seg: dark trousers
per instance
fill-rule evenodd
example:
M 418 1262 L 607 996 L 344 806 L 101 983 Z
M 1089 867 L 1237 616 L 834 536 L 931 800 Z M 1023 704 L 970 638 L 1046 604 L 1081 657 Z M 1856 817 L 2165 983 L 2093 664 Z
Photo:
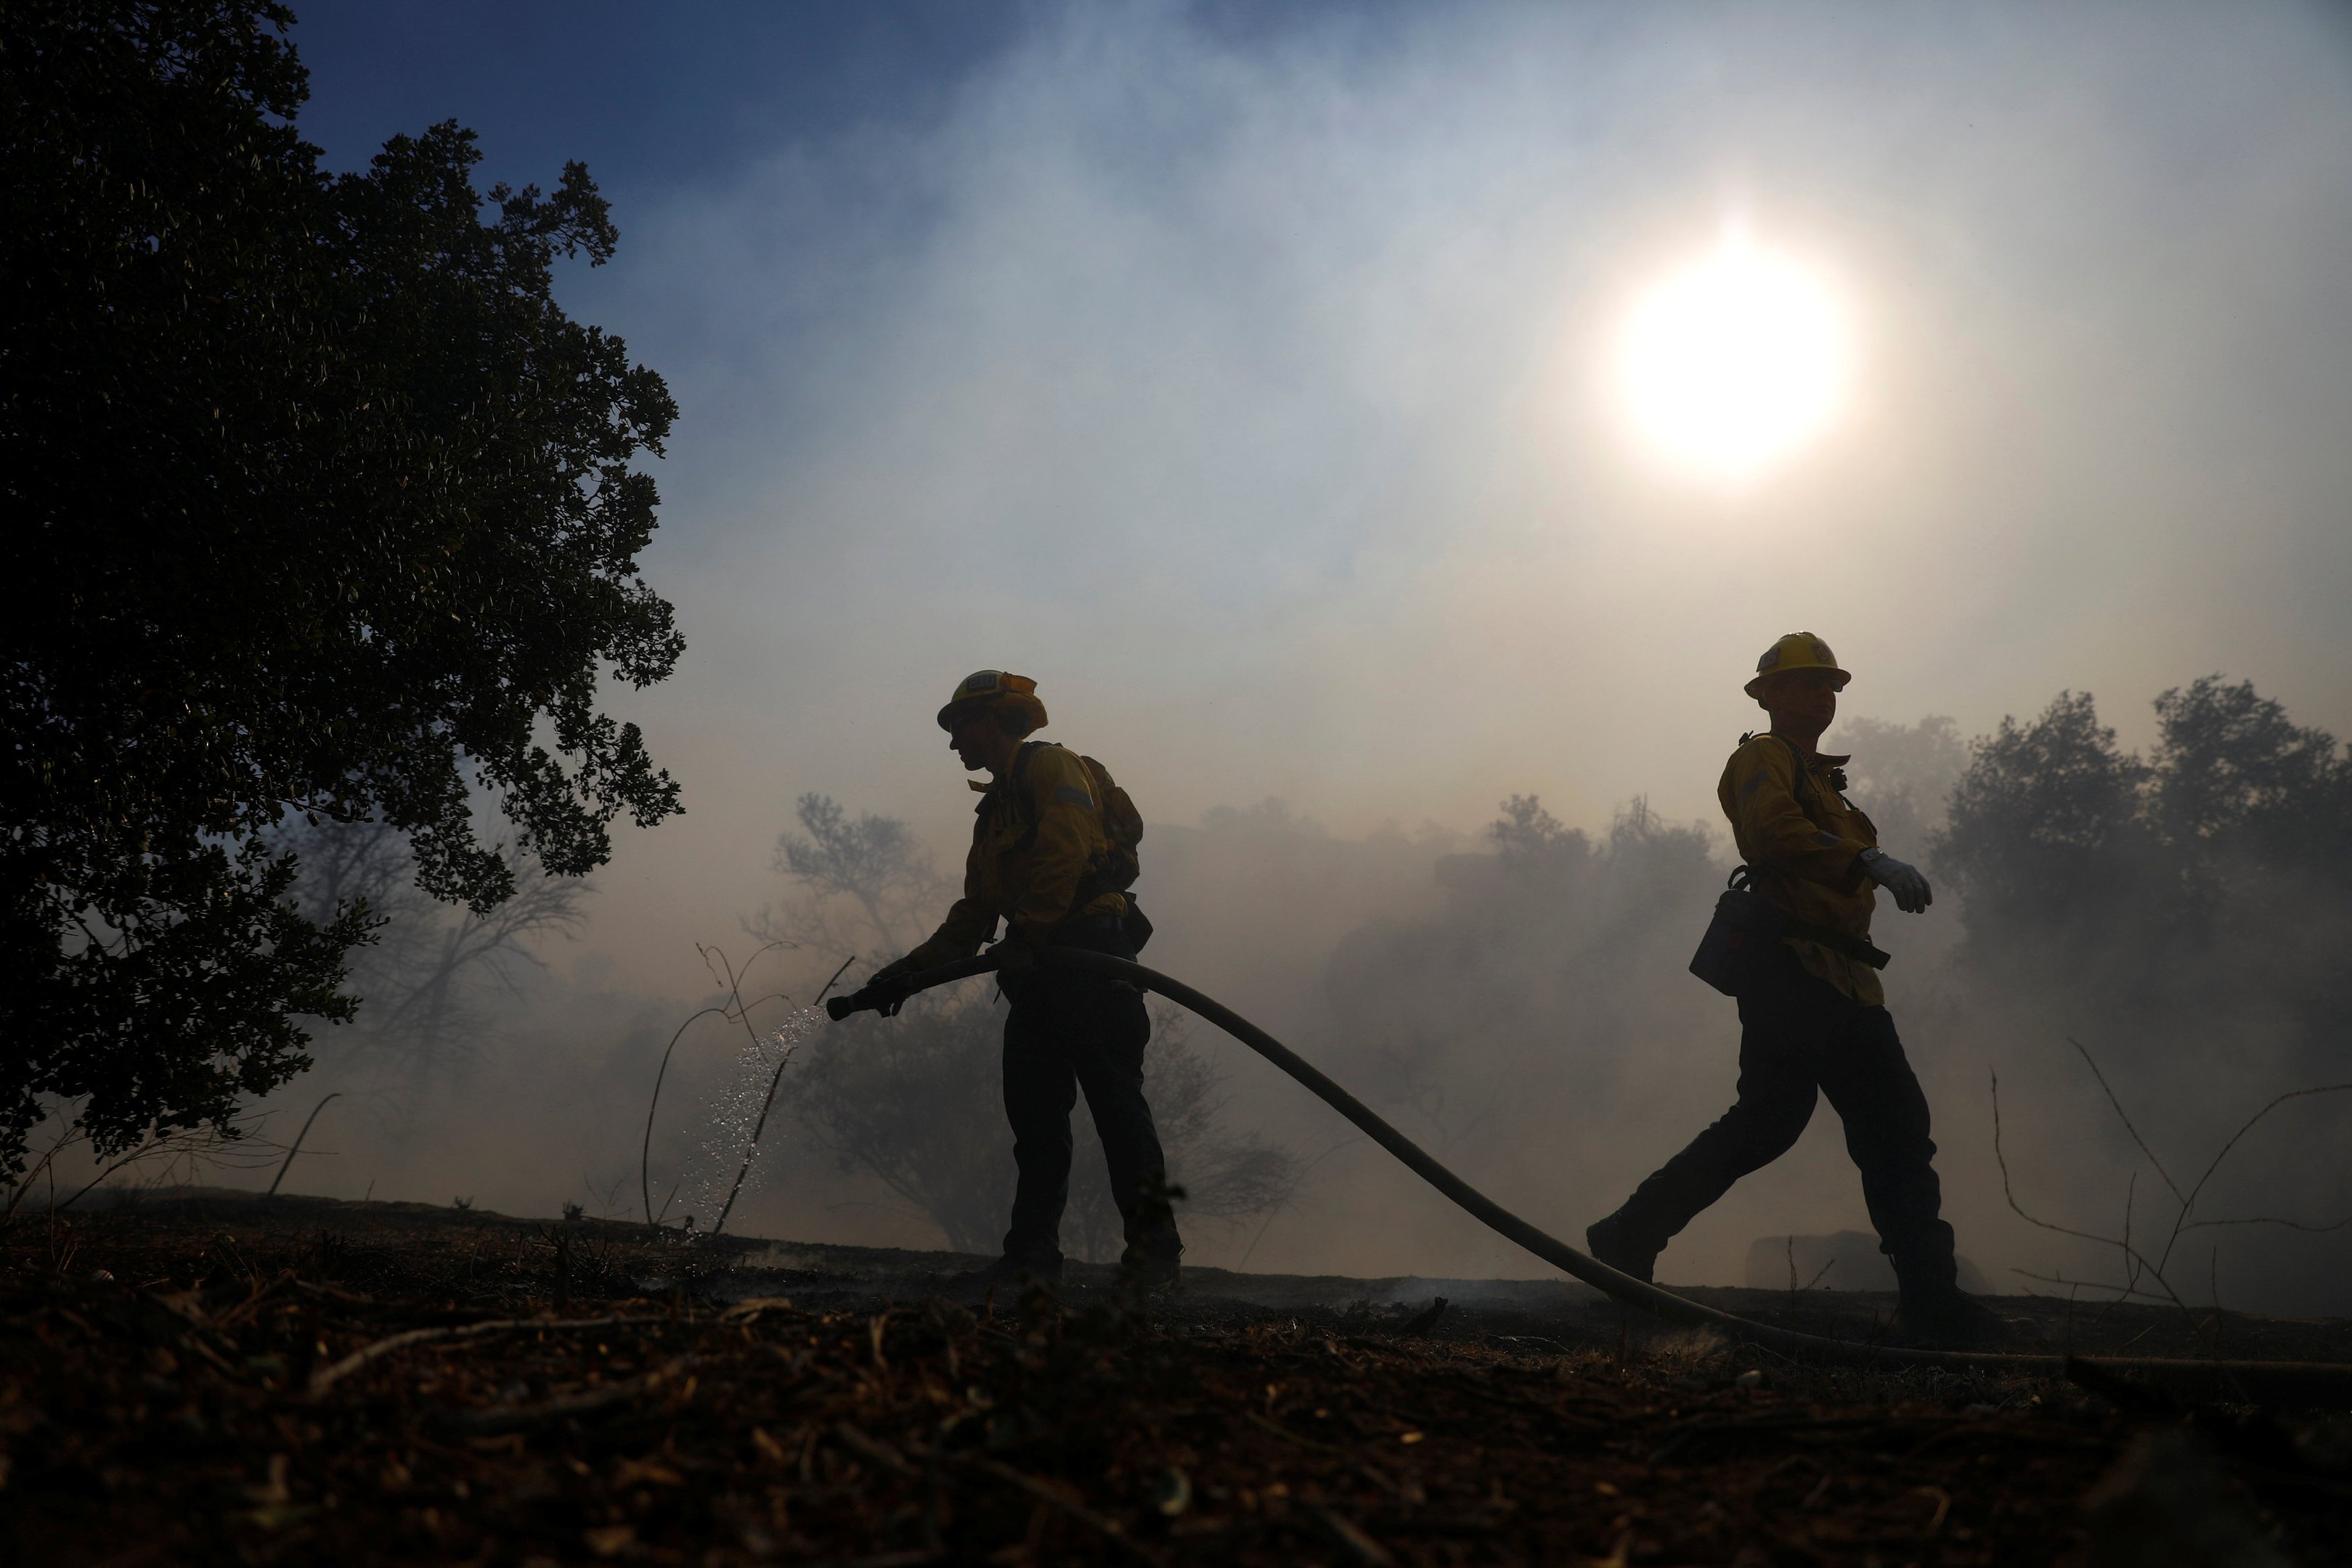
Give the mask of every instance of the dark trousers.
M 1863 1006 L 1803 969 L 1792 954 L 1777 963 L 1738 1000 L 1742 1034 L 1737 1103 L 1638 1188 L 1618 1215 L 1628 1237 L 1660 1248 L 1742 1177 L 1776 1159 L 1794 1145 L 1823 1093 L 1843 1122 L 1848 1152 L 1861 1175 L 1867 1208 L 1906 1297 L 1954 1290 L 1954 1232 L 1940 1217 L 1940 1186 L 1932 1165 L 1929 1109 L 1885 1008 Z
M 1043 965 L 1005 980 L 1010 1009 L 1003 1038 L 1003 1099 L 1013 1136 L 1018 1182 L 1003 1253 L 1024 1262 L 1059 1262 L 1059 1224 L 1066 1204 L 1073 1148 L 1070 1117 L 1078 1090 L 1083 1089 L 1106 1155 L 1115 1201 L 1122 1216 L 1129 1259 L 1176 1260 L 1183 1249 L 1166 1196 L 1166 1161 L 1143 1091 L 1143 1059 L 1150 1025 L 1141 994 L 1129 987 L 1076 970 Z M 1064 931 L 1060 942 L 1132 960 L 1135 953 L 1114 920 L 1097 918 Z

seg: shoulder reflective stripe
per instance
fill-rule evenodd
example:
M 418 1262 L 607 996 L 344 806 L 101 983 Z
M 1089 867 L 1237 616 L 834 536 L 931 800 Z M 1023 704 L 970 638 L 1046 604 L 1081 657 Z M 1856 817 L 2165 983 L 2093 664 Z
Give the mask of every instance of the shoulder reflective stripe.
M 1094 809 L 1094 801 L 1085 790 L 1070 785 L 1060 785 L 1055 789 L 1052 798 L 1054 802 L 1059 804 L 1073 804 L 1090 810 Z
M 1816 842 L 1825 846 L 1834 847 L 1843 841 L 1839 836 L 1825 831 L 1819 831 L 1815 836 Z

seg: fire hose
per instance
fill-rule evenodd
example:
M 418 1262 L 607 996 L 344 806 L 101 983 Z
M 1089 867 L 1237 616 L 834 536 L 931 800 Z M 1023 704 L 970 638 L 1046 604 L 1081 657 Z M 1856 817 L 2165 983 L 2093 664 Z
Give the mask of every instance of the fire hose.
M 1225 1031 L 1309 1090 L 1471 1217 L 1545 1262 L 1625 1305 L 1669 1322 L 1717 1331 L 1793 1359 L 1888 1368 L 1930 1368 L 2072 1379 L 2103 1392 L 2128 1394 L 2134 1383 L 2153 1383 L 2183 1398 L 2289 1406 L 2337 1407 L 2352 1405 L 2352 1364 L 2266 1361 L 2066 1355 L 1924 1349 L 1834 1339 L 1757 1322 L 1681 1296 L 1608 1266 L 1526 1221 L 1471 1186 L 1325 1074 L 1265 1031 L 1196 989 L 1137 962 L 1064 946 L 1037 950 L 1042 962 L 1081 969 L 1163 996 Z M 888 1007 L 921 991 L 996 969 L 997 955 L 986 953 L 877 984 L 825 1004 L 835 1022 L 857 1012 Z

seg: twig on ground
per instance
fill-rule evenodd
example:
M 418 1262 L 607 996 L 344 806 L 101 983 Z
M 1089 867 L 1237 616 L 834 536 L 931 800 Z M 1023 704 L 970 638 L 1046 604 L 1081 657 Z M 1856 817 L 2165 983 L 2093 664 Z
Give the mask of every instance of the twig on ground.
M 320 1112 L 333 1099 L 340 1097 L 340 1092 L 330 1092 L 315 1105 L 294 1141 L 265 1196 L 274 1197 L 297 1155 L 300 1150 L 307 1134 Z
M 109 1177 L 125 1166 L 170 1149 L 175 1160 L 184 1155 L 192 1156 L 207 1148 L 224 1145 L 233 1134 L 224 1135 L 208 1128 L 151 1131 L 139 1145 L 99 1171 L 90 1180 L 61 1203 L 52 1202 L 51 1216 L 73 1206 Z
M 523 1319 L 489 1321 L 469 1324 L 429 1327 L 406 1331 L 377 1341 L 314 1373 L 308 1384 L 308 1393 L 315 1398 L 348 1375 L 387 1354 L 413 1344 L 441 1340 L 470 1337 L 509 1330 L 564 1331 L 668 1322 L 663 1317 L 615 1315 L 597 1318 L 571 1320 Z
M 2129 1286 L 2095 1281 L 2072 1280 L 2063 1276 L 2036 1273 L 2021 1268 L 2012 1267 L 2010 1271 L 2024 1279 L 2039 1282 L 2068 1287 L 2072 1291 L 2085 1288 L 2099 1291 L 2116 1292 L 2118 1300 L 2136 1299 L 2161 1303 L 2169 1299 L 2160 1292 L 2143 1290 Z
M 1119 1522 L 1102 1514 L 1066 1494 L 1066 1490 L 992 1458 L 973 1459 L 973 1467 L 1033 1496 L 1040 1501 L 1078 1521 L 1148 1562 L 1160 1562 L 1160 1553 L 1129 1537 Z
M 474 1436 L 492 1435 L 572 1418 L 633 1399 L 672 1379 L 696 1363 L 696 1356 L 679 1356 L 637 1377 L 533 1404 L 500 1404 L 440 1416 L 438 1423 L 453 1431 Z

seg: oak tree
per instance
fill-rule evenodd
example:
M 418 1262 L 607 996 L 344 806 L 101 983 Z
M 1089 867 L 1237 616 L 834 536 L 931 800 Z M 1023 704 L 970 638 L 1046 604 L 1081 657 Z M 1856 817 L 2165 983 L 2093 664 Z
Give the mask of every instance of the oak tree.
M 426 891 L 485 912 L 512 894 L 516 849 L 557 875 L 578 876 L 606 860 L 616 814 L 646 827 L 677 810 L 676 786 L 599 701 L 608 677 L 642 688 L 668 675 L 682 648 L 668 605 L 638 577 L 657 498 L 641 460 L 659 453 L 677 410 L 661 379 L 551 298 L 557 257 L 609 258 L 616 230 L 583 166 L 568 163 L 552 191 L 475 188 L 476 141 L 452 121 L 390 141 L 363 172 L 330 172 L 295 124 L 308 89 L 284 7 L 259 0 L 12 0 L 0 16 L 0 430 L 13 591 L 0 636 L 0 1168 L 20 1168 L 26 1130 L 68 1101 L 100 1148 L 126 1146 L 153 1128 L 225 1124 L 241 1096 L 261 1094 L 307 1066 L 305 1018 L 349 1018 L 342 963 L 372 922 L 357 902 L 308 915 L 289 898 L 297 866 L 267 835 L 289 814 L 404 830 Z M 478 831 L 477 807 L 503 815 L 497 836 Z

